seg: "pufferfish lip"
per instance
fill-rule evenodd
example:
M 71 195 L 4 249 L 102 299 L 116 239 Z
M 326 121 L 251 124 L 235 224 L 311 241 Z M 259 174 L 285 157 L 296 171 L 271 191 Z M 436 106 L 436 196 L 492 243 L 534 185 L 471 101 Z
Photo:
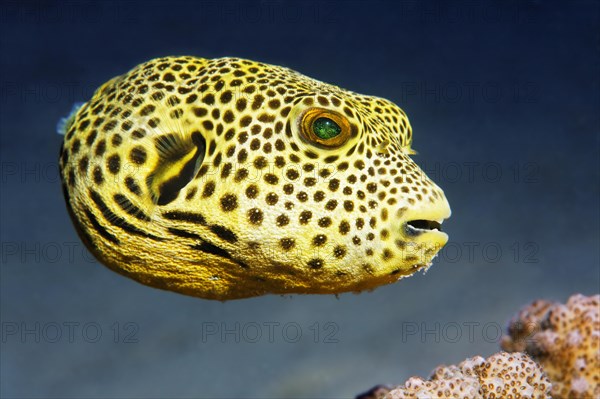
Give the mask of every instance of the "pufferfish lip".
M 404 234 L 409 237 L 416 237 L 425 234 L 437 234 L 443 236 L 448 236 L 442 232 L 442 224 L 444 220 L 449 218 L 451 212 L 449 206 L 445 206 L 428 211 L 416 213 L 412 215 L 404 215 L 407 216 L 401 224 L 401 229 Z

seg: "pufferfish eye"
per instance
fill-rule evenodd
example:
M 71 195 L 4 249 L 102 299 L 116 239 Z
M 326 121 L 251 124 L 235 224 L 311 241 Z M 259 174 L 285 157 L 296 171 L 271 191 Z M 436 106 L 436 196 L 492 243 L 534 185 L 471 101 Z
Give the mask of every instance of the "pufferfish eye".
M 311 143 L 322 147 L 331 148 L 339 147 L 346 143 L 350 136 L 350 123 L 345 117 L 333 111 L 320 108 L 313 108 L 306 111 L 303 115 L 301 121 L 301 131 L 304 139 Z
M 337 124 L 331 119 L 323 117 L 320 117 L 314 121 L 312 127 L 314 134 L 321 139 L 325 140 L 333 138 L 341 133 L 341 127 Z

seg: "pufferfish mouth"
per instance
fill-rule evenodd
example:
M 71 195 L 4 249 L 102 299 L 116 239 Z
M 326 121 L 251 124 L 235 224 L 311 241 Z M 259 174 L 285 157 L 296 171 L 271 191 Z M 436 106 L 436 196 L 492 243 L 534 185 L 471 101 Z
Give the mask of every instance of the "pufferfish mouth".
M 442 231 L 441 227 L 442 221 L 429 220 L 419 219 L 417 220 L 411 220 L 404 223 L 404 229 L 408 236 L 416 236 L 428 231 Z
M 409 210 L 401 216 L 405 216 L 401 220 L 400 229 L 404 236 L 416 238 L 418 236 L 424 236 L 419 240 L 428 239 L 424 237 L 430 237 L 435 240 L 438 239 L 447 240 L 448 237 L 446 233 L 442 232 L 442 223 L 451 216 L 451 210 L 446 200 L 433 206 L 414 210 Z

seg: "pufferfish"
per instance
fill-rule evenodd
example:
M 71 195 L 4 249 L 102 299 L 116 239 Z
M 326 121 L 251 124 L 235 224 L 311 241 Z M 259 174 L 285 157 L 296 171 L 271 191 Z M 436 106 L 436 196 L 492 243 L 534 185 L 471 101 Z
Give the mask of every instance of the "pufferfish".
M 427 268 L 449 237 L 439 229 L 451 213 L 445 194 L 411 159 L 412 130 L 406 115 L 399 107 L 386 99 L 358 94 L 305 76 L 291 69 L 238 58 L 205 59 L 188 56 L 173 56 L 150 60 L 103 84 L 88 101 L 72 113 L 61 127 L 64 139 L 60 155 L 60 172 L 68 211 L 83 242 L 102 264 L 146 285 L 208 299 L 227 300 L 270 294 L 333 294 L 370 290 Z

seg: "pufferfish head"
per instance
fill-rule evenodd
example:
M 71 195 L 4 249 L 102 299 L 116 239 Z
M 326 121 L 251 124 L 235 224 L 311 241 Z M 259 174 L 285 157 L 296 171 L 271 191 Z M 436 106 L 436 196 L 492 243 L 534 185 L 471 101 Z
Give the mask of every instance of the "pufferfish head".
M 356 93 L 309 78 L 287 68 L 236 58 L 206 59 L 191 57 L 165 57 L 146 62 L 106 83 L 64 123 L 65 139 L 59 160 L 67 208 L 82 239 L 100 261 L 114 270 L 147 285 L 205 298 L 225 300 L 268 294 L 357 292 L 390 283 L 427 267 L 448 238 L 440 229 L 442 221 L 450 216 L 450 208 L 442 190 L 411 160 L 412 130 L 404 111 L 388 100 Z

